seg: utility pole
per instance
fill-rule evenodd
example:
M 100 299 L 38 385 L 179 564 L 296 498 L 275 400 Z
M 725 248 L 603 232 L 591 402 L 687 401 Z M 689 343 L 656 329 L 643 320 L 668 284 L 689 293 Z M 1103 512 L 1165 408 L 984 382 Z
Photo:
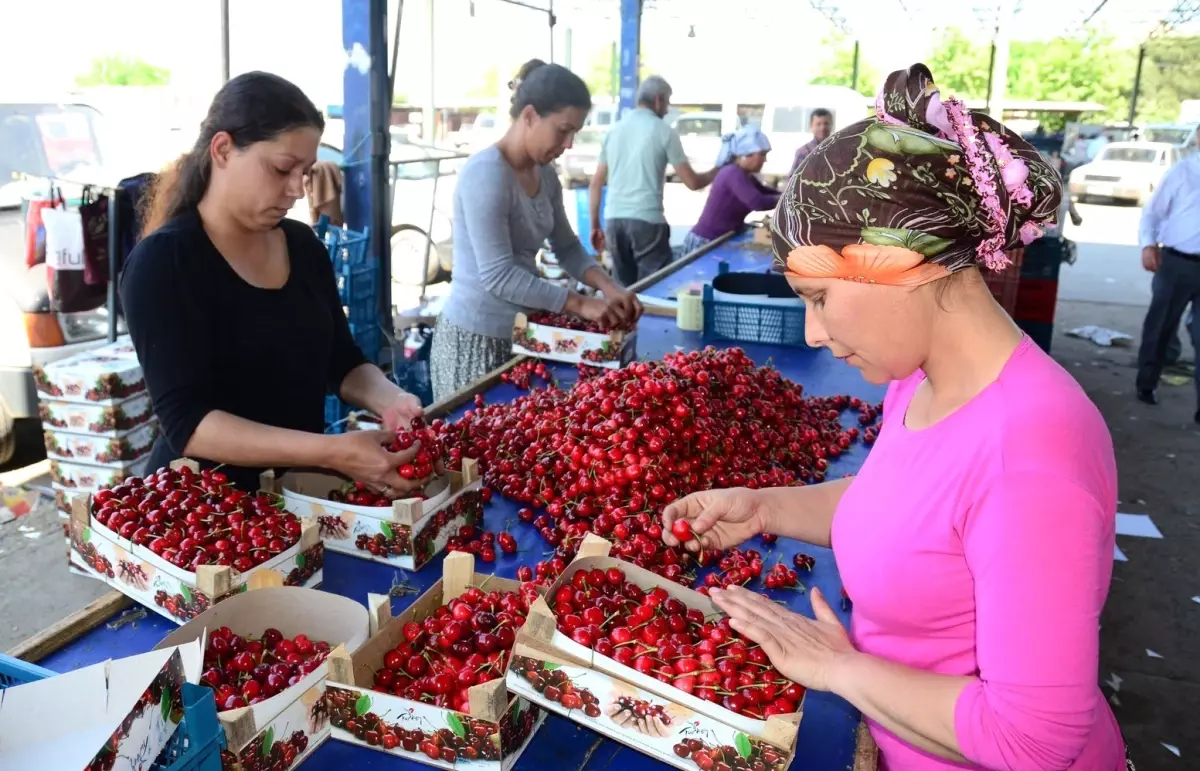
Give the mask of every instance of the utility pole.
M 230 33 L 230 5 L 229 0 L 220 0 L 221 47 L 222 85 L 230 80 L 231 76 Z
M 1130 101 L 1130 107 L 1128 119 L 1129 128 L 1133 129 L 1137 113 L 1137 106 L 1139 95 L 1143 69 L 1143 65 L 1147 50 L 1147 43 L 1142 43 L 1139 47 L 1135 79 Z
M 1008 68 L 1010 56 L 1011 30 L 1015 11 L 1015 0 L 1001 0 L 998 10 L 994 41 L 990 75 L 991 86 L 989 90 L 987 112 L 998 120 L 1003 120 L 1003 106 L 1006 100 Z
M 852 76 L 851 89 L 857 90 L 859 71 L 860 44 L 857 38 L 854 42 L 854 46 L 852 68 Z

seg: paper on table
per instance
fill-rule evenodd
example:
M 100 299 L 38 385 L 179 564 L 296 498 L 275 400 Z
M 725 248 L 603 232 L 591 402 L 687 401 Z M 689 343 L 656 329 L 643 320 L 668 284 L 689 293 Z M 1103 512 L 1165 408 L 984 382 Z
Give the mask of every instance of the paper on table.
M 1116 535 L 1143 537 L 1162 539 L 1162 534 L 1148 515 L 1116 513 Z
M 1114 545 L 1114 561 L 1127 562 L 1128 560 L 1126 556 L 1120 549 L 1120 548 Z

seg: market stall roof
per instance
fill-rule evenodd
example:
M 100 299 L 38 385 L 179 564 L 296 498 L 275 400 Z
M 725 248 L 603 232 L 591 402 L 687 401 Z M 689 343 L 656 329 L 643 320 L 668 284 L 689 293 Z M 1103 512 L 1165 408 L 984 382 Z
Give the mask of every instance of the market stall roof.
M 992 37 L 1005 0 L 807 0 L 742 0 L 738 4 L 738 17 L 779 23 L 781 16 L 814 15 L 850 35 L 907 26 L 928 31 L 932 27 L 955 27 Z M 1169 33 L 1183 34 L 1200 33 L 1200 0 L 1058 0 L 1052 3 L 1016 0 L 1011 39 L 1036 40 L 1080 33 L 1088 27 L 1107 31 L 1127 42 L 1136 42 Z M 644 14 L 671 17 L 691 24 L 729 18 L 728 0 L 645 0 Z M 575 14 L 616 18 L 619 14 L 619 0 L 554 0 L 554 12 L 564 16 Z M 549 7 L 549 0 L 530 0 L 530 5 Z

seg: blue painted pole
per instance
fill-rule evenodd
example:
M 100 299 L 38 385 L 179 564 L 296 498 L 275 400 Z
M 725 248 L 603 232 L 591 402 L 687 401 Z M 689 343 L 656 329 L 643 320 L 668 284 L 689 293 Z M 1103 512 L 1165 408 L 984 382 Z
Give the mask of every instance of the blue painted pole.
M 379 320 L 386 332 L 392 333 L 390 265 L 390 187 L 389 170 L 390 136 L 389 132 L 391 100 L 387 37 L 386 0 L 342 0 L 344 47 L 347 53 L 347 64 L 344 74 L 343 116 L 345 129 L 344 145 L 345 181 L 345 217 L 347 227 L 354 230 L 370 229 L 369 254 L 379 270 Z
M 636 108 L 636 94 L 639 83 L 640 37 L 640 25 L 643 0 L 621 0 L 621 12 L 618 120 L 628 111 Z

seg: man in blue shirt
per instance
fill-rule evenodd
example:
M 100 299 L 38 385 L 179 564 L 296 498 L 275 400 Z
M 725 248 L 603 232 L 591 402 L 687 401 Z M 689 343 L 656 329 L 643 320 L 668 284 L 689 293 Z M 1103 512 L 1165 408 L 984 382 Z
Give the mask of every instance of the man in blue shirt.
M 1153 273 L 1151 301 L 1144 322 L 1138 357 L 1137 398 L 1148 404 L 1158 404 L 1156 389 L 1168 355 L 1168 350 L 1187 307 L 1200 299 L 1200 154 L 1192 153 L 1168 171 L 1143 211 L 1139 235 L 1143 268 Z M 1200 324 L 1192 313 L 1189 324 L 1193 345 L 1200 341 Z M 1200 357 L 1197 357 L 1196 389 L 1200 399 Z M 1200 423 L 1200 408 L 1195 415 L 1196 422 Z M 1200 144 L 1200 130 L 1194 139 Z
M 663 120 L 670 106 L 671 87 L 661 76 L 650 76 L 640 83 L 637 95 L 638 107 L 626 115 L 606 134 L 590 186 L 591 243 L 598 254 L 607 246 L 612 256 L 618 279 L 625 287 L 665 267 L 674 259 L 670 243 L 670 227 L 664 215 L 663 194 L 667 164 L 671 165 L 679 178 L 690 190 L 699 190 L 710 185 L 718 169 L 698 175 L 690 166 L 677 132 Z M 600 228 L 600 200 L 606 183 L 608 188 L 605 210 L 606 229 Z

